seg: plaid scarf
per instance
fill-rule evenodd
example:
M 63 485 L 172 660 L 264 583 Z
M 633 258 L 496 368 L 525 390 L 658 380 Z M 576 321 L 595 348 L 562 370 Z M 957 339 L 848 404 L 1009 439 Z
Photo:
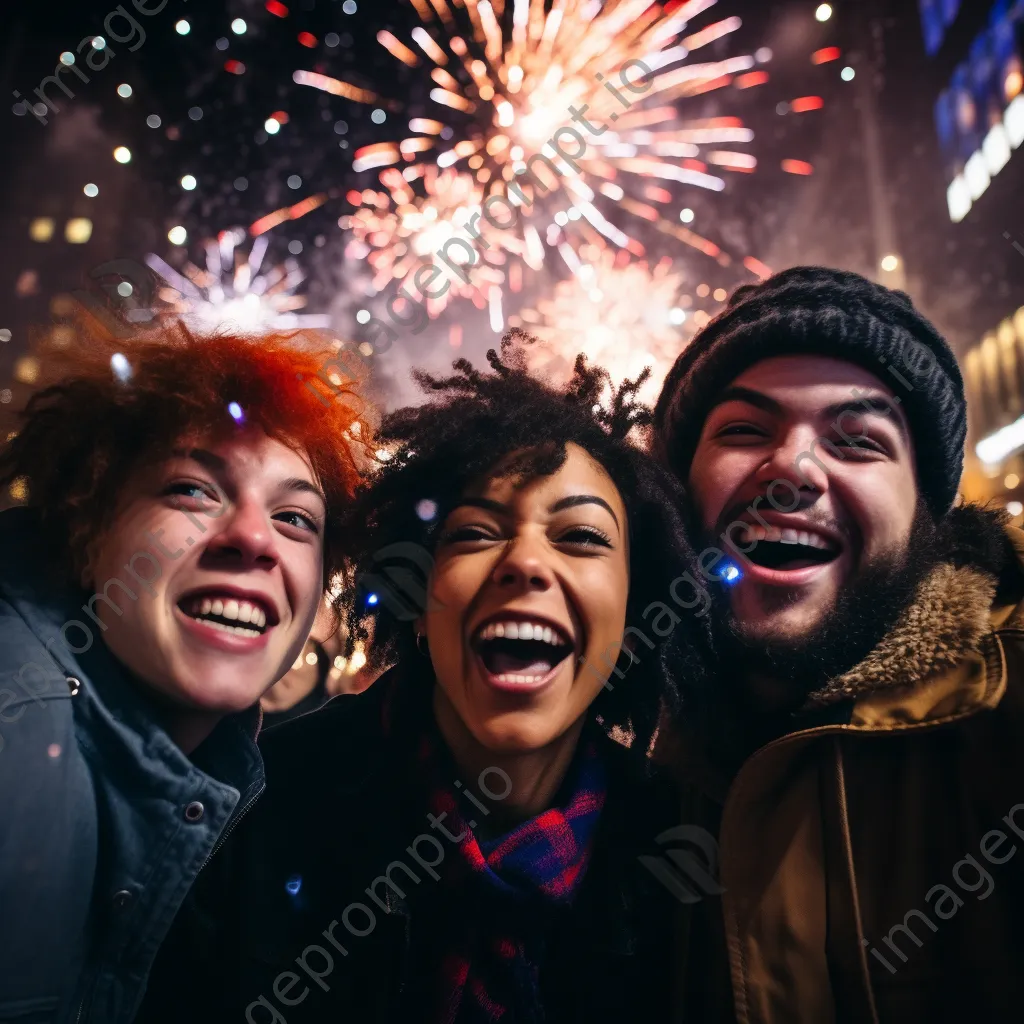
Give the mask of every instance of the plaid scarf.
M 457 846 L 457 855 L 441 880 L 456 910 L 441 963 L 437 1024 L 491 1024 L 498 1021 L 520 1024 L 544 1020 L 538 978 L 545 934 L 554 912 L 570 905 L 587 870 L 597 825 L 606 796 L 605 767 L 592 740 L 581 746 L 570 773 L 564 806 L 549 809 L 497 839 L 478 839 L 467 822 L 481 816 L 439 771 L 442 761 L 436 739 L 426 738 L 419 748 L 420 764 L 430 782 L 429 804 L 433 815 L 446 814 L 445 827 L 454 835 L 466 834 Z
M 462 836 L 453 856 L 446 857 L 440 901 L 445 910 L 441 937 L 439 990 L 432 1017 L 440 1024 L 533 1024 L 544 1019 L 538 979 L 545 937 L 554 915 L 570 906 L 589 865 L 596 829 L 606 797 L 606 767 L 594 741 L 585 733 L 561 792 L 567 795 L 562 806 L 549 809 L 495 840 L 478 839 L 470 827 L 483 813 L 454 788 L 459 773 L 433 724 L 416 743 L 416 763 L 426 784 L 429 809 L 453 836 Z M 396 711 L 398 684 L 383 705 L 385 730 L 390 731 L 392 711 Z M 497 775 L 490 773 L 492 788 Z

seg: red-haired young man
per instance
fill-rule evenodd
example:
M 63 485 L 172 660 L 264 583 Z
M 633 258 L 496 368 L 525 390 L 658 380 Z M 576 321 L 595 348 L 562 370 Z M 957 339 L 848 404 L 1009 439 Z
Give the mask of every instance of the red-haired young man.
M 118 1023 L 132 1020 L 158 946 L 203 863 L 263 789 L 262 763 L 254 741 L 259 725 L 258 699 L 287 671 L 305 642 L 329 581 L 342 565 L 338 519 L 357 485 L 368 429 L 361 419 L 362 402 L 352 388 L 337 388 L 327 402 L 309 381 L 330 358 L 329 346 L 283 337 L 196 336 L 176 324 L 129 341 L 93 334 L 83 339 L 67 379 L 30 399 L 21 429 L 0 452 L 0 482 L 25 481 L 29 503 L 0 515 L 0 901 L 0 1019 Z

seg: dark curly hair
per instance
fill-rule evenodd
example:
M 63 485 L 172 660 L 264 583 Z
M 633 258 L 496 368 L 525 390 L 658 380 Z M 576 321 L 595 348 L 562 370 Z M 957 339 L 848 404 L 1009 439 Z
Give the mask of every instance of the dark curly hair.
M 566 460 L 566 444 L 575 443 L 601 464 L 617 486 L 627 510 L 630 570 L 626 626 L 645 627 L 641 612 L 655 602 L 667 602 L 673 580 L 695 563 L 685 529 L 682 485 L 626 437 L 633 429 L 649 427 L 652 412 L 635 400 L 647 374 L 614 390 L 607 372 L 578 356 L 572 377 L 563 389 L 549 386 L 527 373 L 522 347 L 534 343 L 529 336 L 515 330 L 503 338 L 500 355 L 491 349 L 486 356 L 493 373 L 477 371 L 466 359 L 453 363 L 454 375 L 439 377 L 416 371 L 415 380 L 432 398 L 426 404 L 402 409 L 385 417 L 377 436 L 392 456 L 356 496 L 348 523 L 347 545 L 353 556 L 346 608 L 349 644 L 372 637 L 371 664 L 376 668 L 417 657 L 412 622 L 426 606 L 427 583 L 437 531 L 468 486 L 490 474 L 503 459 L 501 474 L 518 478 L 519 486 L 536 477 L 556 473 Z M 680 611 L 681 622 L 666 636 L 654 636 L 652 649 L 639 647 L 624 684 L 603 690 L 593 708 L 607 728 L 618 727 L 632 734 L 634 751 L 645 757 L 663 709 L 678 711 L 680 677 L 693 687 L 708 665 L 706 620 Z M 611 402 L 601 402 L 610 388 Z

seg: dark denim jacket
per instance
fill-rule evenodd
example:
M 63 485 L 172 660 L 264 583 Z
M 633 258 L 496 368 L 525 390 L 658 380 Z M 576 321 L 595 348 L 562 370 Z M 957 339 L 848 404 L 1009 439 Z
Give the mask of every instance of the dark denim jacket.
M 128 1024 L 138 1007 L 155 954 L 192 883 L 220 840 L 263 789 L 263 767 L 254 741 L 259 709 L 223 721 L 189 760 L 156 723 L 153 706 L 103 644 L 100 627 L 82 610 L 90 595 L 51 582 L 46 548 L 34 511 L 18 509 L 0 514 L 0 1022 Z

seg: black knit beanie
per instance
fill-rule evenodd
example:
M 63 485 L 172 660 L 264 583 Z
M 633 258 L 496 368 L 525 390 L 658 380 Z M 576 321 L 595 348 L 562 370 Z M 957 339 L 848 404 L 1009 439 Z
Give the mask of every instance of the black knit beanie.
M 800 354 L 827 356 L 853 362 L 872 373 L 898 396 L 913 434 L 920 491 L 936 519 L 942 518 L 953 504 L 961 475 L 967 424 L 963 379 L 952 350 L 933 325 L 916 310 L 907 294 L 880 286 L 855 273 L 816 267 L 798 267 L 780 272 L 760 284 L 738 288 L 724 311 L 707 324 L 677 359 L 667 377 L 655 411 L 654 452 L 685 480 L 705 421 L 718 394 L 750 366 L 769 357 Z

